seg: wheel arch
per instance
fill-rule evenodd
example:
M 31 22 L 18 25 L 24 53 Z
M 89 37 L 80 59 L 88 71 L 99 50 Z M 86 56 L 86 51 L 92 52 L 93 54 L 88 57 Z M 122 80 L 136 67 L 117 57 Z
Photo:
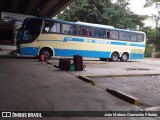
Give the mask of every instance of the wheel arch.
M 113 53 L 117 53 L 119 56 L 120 58 L 120 53 L 117 51 L 113 51 L 112 53 L 111 51 L 110 57 L 110 59 Z
M 51 52 L 53 57 L 54 55 L 54 49 L 53 51 L 52 47 L 48 46 L 42 46 L 44 47 L 40 47 L 39 50 L 38 55 L 39 55 L 41 50 L 44 49 L 49 49 Z
M 130 54 L 127 52 L 122 52 L 122 54 L 120 56 L 121 58 L 124 53 L 128 55 L 128 60 L 130 58 Z

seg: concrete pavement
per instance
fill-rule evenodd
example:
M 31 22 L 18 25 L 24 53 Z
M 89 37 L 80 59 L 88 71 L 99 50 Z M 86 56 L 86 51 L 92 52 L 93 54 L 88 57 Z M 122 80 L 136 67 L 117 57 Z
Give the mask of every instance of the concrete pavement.
M 71 73 L 74 73 L 75 75 L 92 76 L 98 76 L 115 75 L 126 75 L 143 74 L 159 74 L 160 76 L 160 60 L 158 59 L 145 59 L 132 61 L 124 62 L 106 62 L 100 61 L 97 59 L 85 59 L 84 63 L 87 67 L 87 71 L 77 72 L 75 71 Z M 51 61 L 49 62 L 58 63 L 58 61 L 53 60 L 49 60 Z M 136 70 L 137 69 L 139 70 Z
M 54 67 L 43 62 L 38 62 L 38 60 L 31 57 L 27 58 L 20 57 L 16 58 L 10 58 L 0 57 L 0 82 L 1 80 L 0 89 L 0 110 L 3 111 L 123 111 L 138 111 L 139 108 L 115 97 L 105 91 L 103 91 L 80 80 L 73 75 L 68 73 L 64 71 L 61 71 Z M 87 71 L 79 72 L 74 72 L 74 74 L 89 74 L 91 67 L 98 65 L 101 70 L 99 64 L 93 64 L 87 63 L 90 64 Z M 122 118 L 128 120 L 140 120 L 144 118 Z M 100 64 L 106 69 L 105 65 L 109 65 L 108 64 Z M 78 118 L 79 119 L 85 119 L 87 120 L 92 118 Z M 93 118 L 100 120 L 105 118 Z M 67 119 L 75 119 L 73 118 L 64 118 Z M 108 119 L 116 119 L 114 118 L 107 118 Z M 51 117 L 47 119 L 52 119 Z M 55 119 L 60 119 L 59 117 Z M 93 70 L 97 68 L 93 68 Z M 153 118 L 149 118 L 152 120 Z

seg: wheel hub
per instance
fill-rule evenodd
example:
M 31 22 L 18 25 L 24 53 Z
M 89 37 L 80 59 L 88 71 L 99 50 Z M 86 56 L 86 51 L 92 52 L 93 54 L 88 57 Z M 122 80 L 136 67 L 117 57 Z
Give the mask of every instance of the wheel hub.
M 44 52 L 44 56 L 47 58 L 49 55 L 49 53 L 48 52 Z
M 125 60 L 129 59 L 127 57 L 127 55 L 123 55 L 123 59 Z

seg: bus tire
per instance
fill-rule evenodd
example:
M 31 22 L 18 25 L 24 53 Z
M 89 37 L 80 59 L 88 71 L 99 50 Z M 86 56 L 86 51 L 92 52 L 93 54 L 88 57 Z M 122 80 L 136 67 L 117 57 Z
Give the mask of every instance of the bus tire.
M 119 53 L 115 52 L 113 52 L 111 56 L 110 60 L 115 62 L 118 61 L 119 57 Z
M 98 58 L 102 61 L 107 61 L 107 58 Z
M 121 61 L 124 62 L 128 61 L 129 57 L 129 54 L 127 53 L 123 53 L 121 57 L 120 58 Z
M 42 48 L 40 51 L 40 55 L 44 55 L 45 59 L 47 59 L 47 60 L 51 58 L 52 54 L 52 50 L 48 48 Z

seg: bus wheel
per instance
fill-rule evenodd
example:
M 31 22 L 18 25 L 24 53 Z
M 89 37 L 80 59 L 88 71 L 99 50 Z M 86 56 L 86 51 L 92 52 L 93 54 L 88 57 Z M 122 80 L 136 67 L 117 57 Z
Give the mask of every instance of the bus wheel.
M 129 58 L 129 57 L 128 53 L 123 53 L 120 59 L 122 62 L 126 62 Z
M 119 57 L 119 54 L 117 52 L 113 52 L 111 56 L 110 60 L 116 62 L 114 61 L 118 61 Z
M 98 58 L 102 61 L 107 61 L 107 58 Z
M 52 51 L 51 50 L 47 48 L 44 48 L 40 50 L 40 55 L 44 55 L 45 59 L 47 59 L 47 60 L 51 58 L 52 54 Z

